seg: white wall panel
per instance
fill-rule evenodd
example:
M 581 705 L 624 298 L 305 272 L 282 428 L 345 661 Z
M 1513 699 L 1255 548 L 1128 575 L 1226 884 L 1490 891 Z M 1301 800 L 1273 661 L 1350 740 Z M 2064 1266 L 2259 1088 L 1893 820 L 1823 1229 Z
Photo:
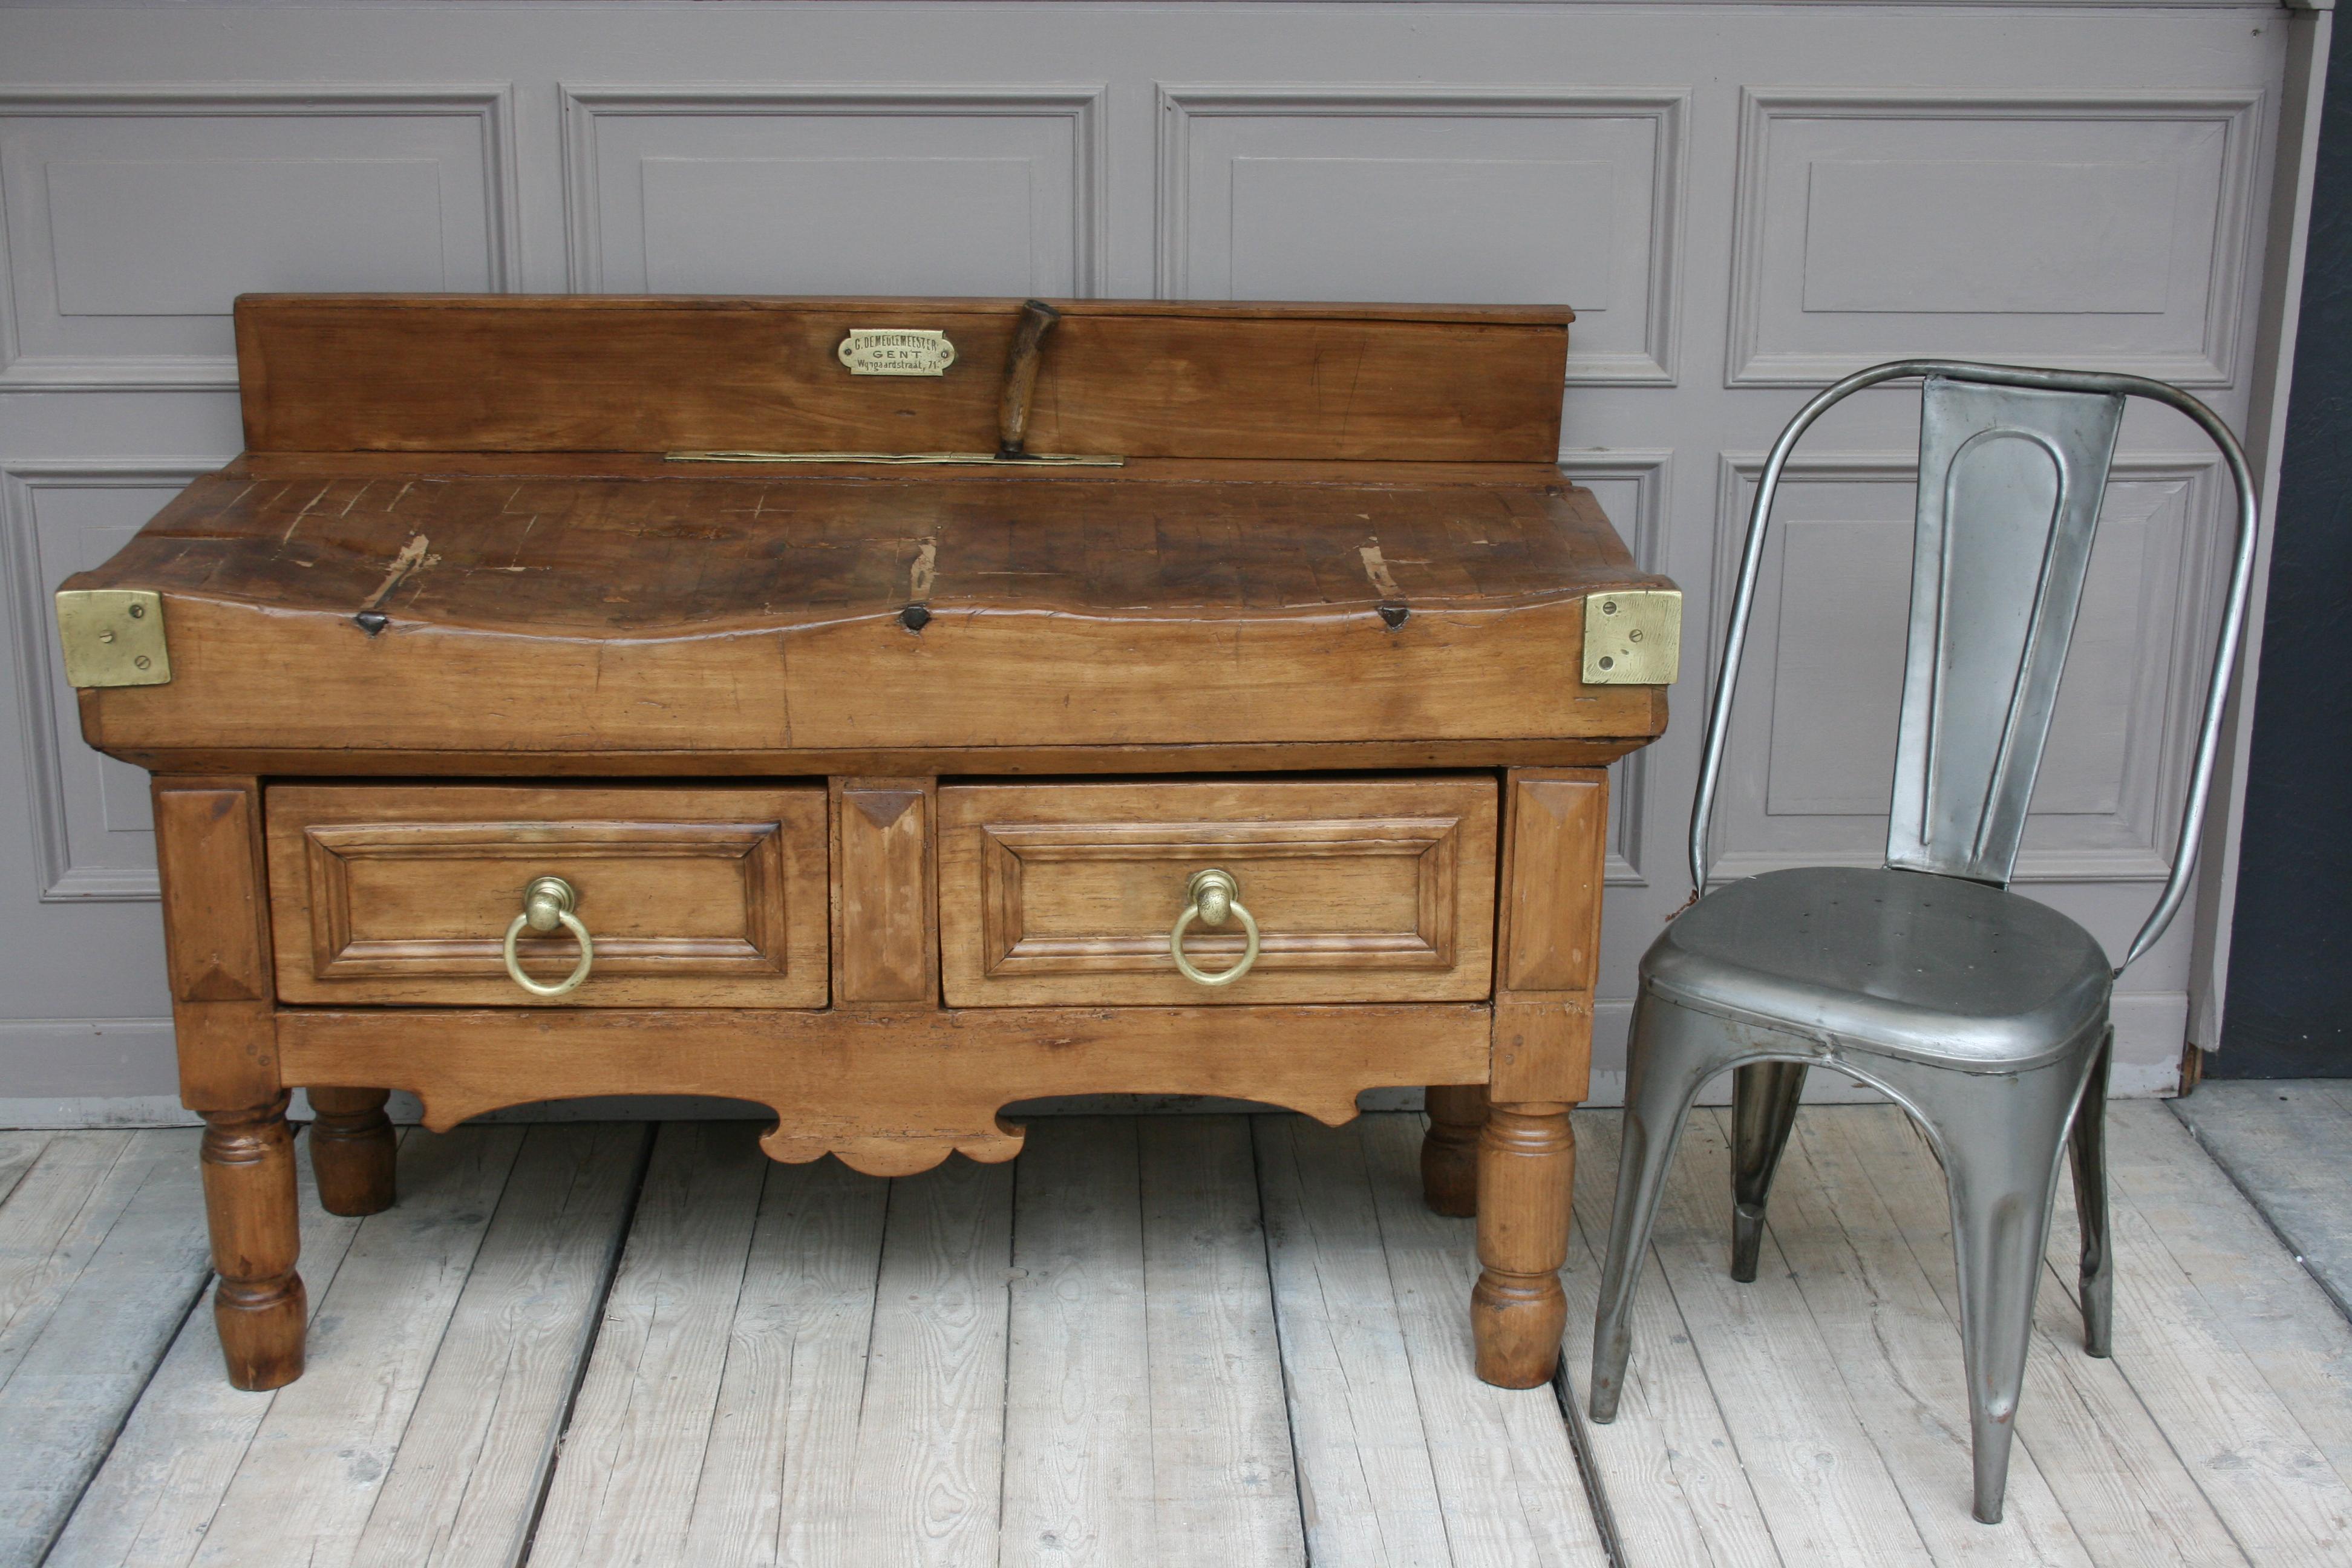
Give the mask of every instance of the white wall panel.
M 1171 298 L 1571 303 L 1579 314 L 1567 372 L 1571 382 L 1604 384 L 1670 384 L 1674 380 L 1675 256 L 1679 225 L 1685 98 L 1682 93 L 1162 86 L 1159 292 Z
M 2240 290 L 2258 184 L 2258 97 L 2097 91 L 2032 95 L 1873 90 L 1833 93 L 1748 92 L 1744 101 L 1729 352 L 1729 385 L 1822 384 L 1889 358 L 1940 353 L 2133 372 L 2196 386 L 2227 385 L 2236 381 Z
M 13 464 L 0 468 L 0 585 L 5 587 L 15 637 L 7 651 L 17 690 L 20 759 L 36 841 L 36 882 L 40 900 L 152 900 L 158 891 L 146 775 L 142 770 L 96 752 L 81 742 L 74 690 L 65 683 L 50 596 L 67 576 L 101 564 L 194 478 L 215 465 L 197 459 L 183 460 Z
M 696 89 L 571 87 L 564 90 L 571 285 L 585 291 L 1086 296 L 1101 292 L 1100 88 Z
M 307 289 L 493 290 L 506 287 L 513 220 L 508 204 L 507 89 L 499 87 L 323 88 L 238 87 L 200 91 L 70 87 L 0 93 L 0 202 L 7 239 L 0 330 L 0 388 L 231 386 L 236 377 L 229 309 L 237 292 Z
M 1725 579 L 1759 452 L 1814 385 L 1883 357 L 1936 353 L 2128 368 L 2184 381 L 2259 437 L 2273 400 L 2263 345 L 2291 340 L 2291 303 L 2263 315 L 2256 287 L 2285 254 L 2271 198 L 2291 20 L 2274 5 L 2197 0 L 1802 0 L 1392 5 L 741 4 L 719 5 L 130 3 L 0 8 L 0 1096 L 171 1093 L 166 1004 L 137 775 L 89 755 L 56 674 L 47 587 L 151 512 L 190 466 L 236 447 L 228 301 L 243 289 L 483 289 L 1238 296 L 1563 302 L 1575 307 L 1563 458 L 1648 565 L 1685 587 L 1689 636 L 1669 734 L 1614 771 L 1595 1087 L 1612 1091 L 1637 958 L 1684 897 L 1684 832 Z M 1736 869 L 1880 852 L 1906 585 L 1916 393 L 1890 389 L 1853 399 L 1809 445 L 1759 621 L 1717 837 Z M 2227 483 L 2185 424 L 2131 416 L 2023 862 L 2033 895 L 2116 937 L 2145 911 L 2168 846 L 2210 626 Z M 2170 1080 L 2193 972 L 2185 917 L 2119 997 L 2119 1082 L 2145 1091 Z

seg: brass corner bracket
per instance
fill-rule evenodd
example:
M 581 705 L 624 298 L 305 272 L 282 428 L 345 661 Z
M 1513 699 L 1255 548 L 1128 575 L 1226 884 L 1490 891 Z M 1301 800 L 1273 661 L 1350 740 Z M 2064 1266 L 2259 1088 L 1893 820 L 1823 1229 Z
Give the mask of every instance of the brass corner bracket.
M 1587 685 L 1672 685 L 1678 675 L 1683 595 L 1676 589 L 1630 589 L 1592 593 L 1584 599 L 1582 679 Z
M 68 682 L 75 688 L 112 688 L 167 684 L 173 677 L 160 594 L 144 590 L 100 589 L 96 590 L 59 590 L 56 595 L 56 609 Z

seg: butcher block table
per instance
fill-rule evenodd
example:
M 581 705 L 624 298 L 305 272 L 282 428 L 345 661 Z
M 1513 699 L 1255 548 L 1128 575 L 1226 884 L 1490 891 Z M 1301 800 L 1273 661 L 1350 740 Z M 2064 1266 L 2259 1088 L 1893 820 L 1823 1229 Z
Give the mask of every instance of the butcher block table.
M 1573 1152 L 1568 1111 L 1586 1094 L 1610 763 L 1661 733 L 1680 596 L 1636 568 L 1593 500 L 1559 470 L 1565 310 L 980 300 L 267 296 L 236 311 L 247 453 L 190 486 L 113 559 L 59 593 L 60 634 L 89 742 L 151 772 L 183 1098 L 206 1122 L 201 1161 L 230 1380 L 259 1390 L 299 1375 L 305 1336 L 288 1092 L 308 1088 L 319 1194 L 336 1214 L 375 1213 L 394 1201 L 388 1089 L 415 1092 L 435 1129 L 504 1106 L 560 1097 L 658 1093 L 735 1097 L 773 1112 L 766 1152 L 890 1176 L 1021 1150 L 1006 1105 L 1044 1096 L 1123 1091 L 1244 1097 L 1342 1122 L 1367 1088 L 1427 1086 L 1426 1197 L 1441 1213 L 1477 1215 L 1476 1371 L 1508 1387 L 1541 1384 L 1558 1357 Z

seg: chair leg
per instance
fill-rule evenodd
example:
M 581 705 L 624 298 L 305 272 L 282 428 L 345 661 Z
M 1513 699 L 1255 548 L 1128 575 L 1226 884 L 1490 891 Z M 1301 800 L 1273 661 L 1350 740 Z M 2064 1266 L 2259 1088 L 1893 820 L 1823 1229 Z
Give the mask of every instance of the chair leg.
M 2017 1075 L 1975 1075 L 1905 1064 L 1880 1063 L 1881 1074 L 1934 1126 L 1945 1162 L 1958 1268 L 1961 1331 L 1972 1426 L 1975 1518 L 1987 1524 L 2000 1523 L 2017 1410 L 2031 1338 L 2032 1310 L 2067 1130 L 2089 1063 L 2077 1058 Z
M 1778 1164 L 1791 1130 L 1808 1067 L 1801 1062 L 1753 1063 L 1735 1069 L 1732 1174 L 1734 1200 L 1731 1278 L 1751 1283 L 1757 1276 L 1768 1196 Z
M 2092 1356 L 2105 1358 L 2111 1354 L 2113 1310 L 2113 1261 L 2110 1239 L 2104 1130 L 2113 1038 L 2111 1028 L 2101 1045 L 2076 1110 L 2070 1140 L 2074 1181 L 2081 1239 L 2079 1292 L 2084 1319 L 2085 1350 Z
M 1722 1026 L 1710 1017 L 1661 1000 L 1645 992 L 1637 999 L 1629 1042 L 1629 1072 L 1615 1203 L 1595 1322 L 1590 1392 L 1591 1419 L 1605 1425 L 1616 1416 L 1631 1346 L 1632 1304 L 1674 1151 L 1696 1092 L 1737 1050 Z

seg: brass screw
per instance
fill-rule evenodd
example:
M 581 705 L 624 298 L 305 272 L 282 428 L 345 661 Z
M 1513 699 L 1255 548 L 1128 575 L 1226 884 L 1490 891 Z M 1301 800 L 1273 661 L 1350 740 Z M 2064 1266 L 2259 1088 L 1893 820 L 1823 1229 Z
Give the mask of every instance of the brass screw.
M 1617 615 L 1619 608 L 1617 602 L 1612 599 L 1603 601 L 1601 607 L 1603 615 L 1608 616 Z
M 152 662 L 148 656 L 141 655 L 134 658 L 134 666 L 141 670 L 148 669 Z
M 110 644 L 116 640 L 116 634 L 111 630 L 102 630 L 98 637 L 98 640 L 104 644 Z
M 1599 668 L 1605 671 L 1613 668 L 1613 658 L 1604 656 L 1598 660 Z
M 143 618 L 144 613 L 144 605 L 134 603 L 127 606 L 128 614 L 131 618 Z
M 1626 635 L 1629 642 L 1638 643 L 1643 639 L 1643 632 L 1640 627 L 1630 628 Z

